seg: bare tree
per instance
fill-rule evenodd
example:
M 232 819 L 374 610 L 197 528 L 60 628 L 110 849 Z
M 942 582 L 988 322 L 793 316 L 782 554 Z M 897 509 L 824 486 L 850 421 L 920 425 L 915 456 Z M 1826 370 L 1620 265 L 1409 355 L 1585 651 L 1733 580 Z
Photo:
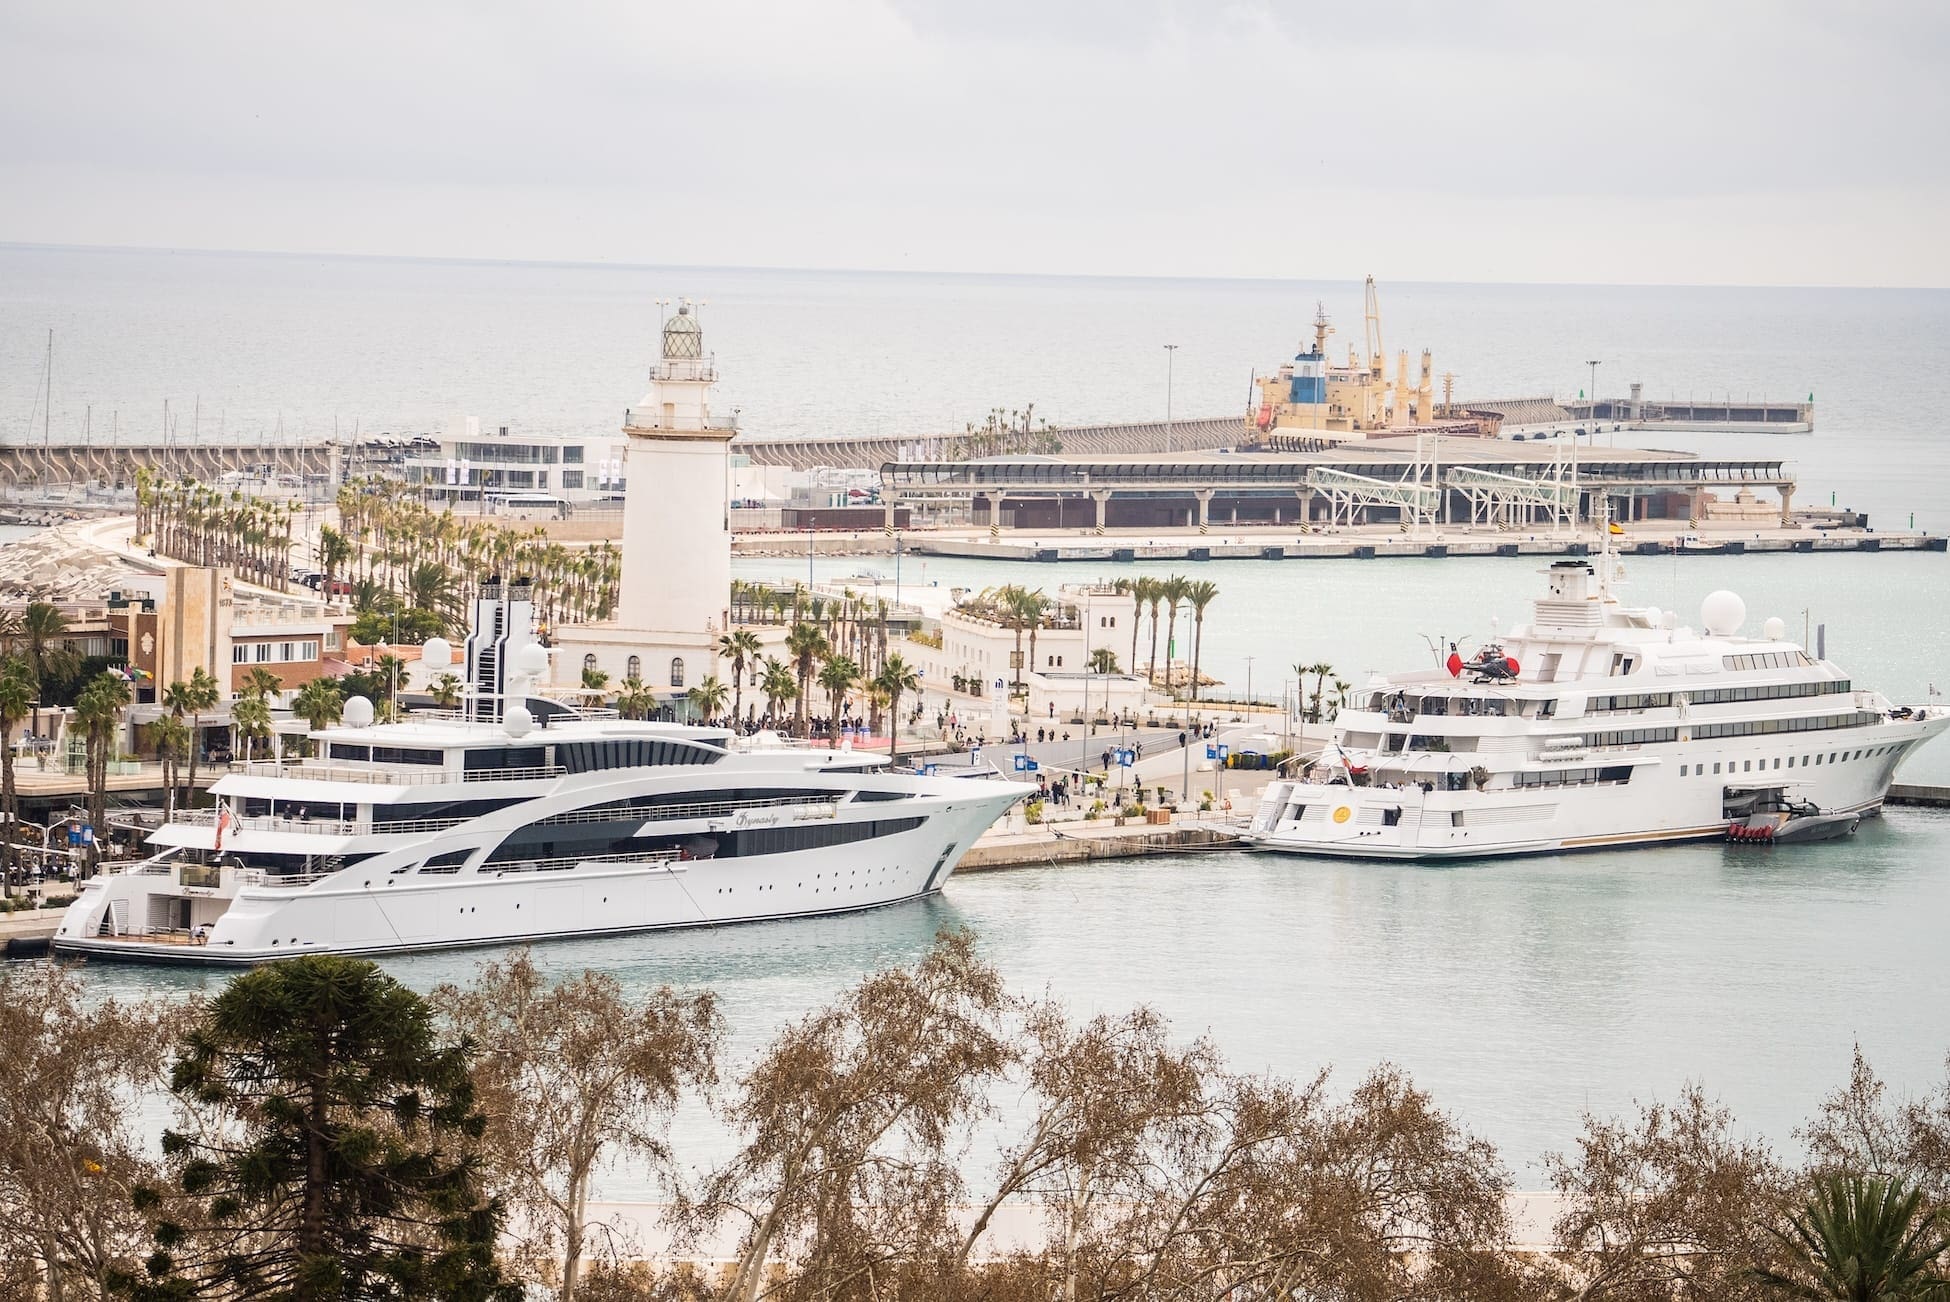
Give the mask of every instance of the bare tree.
M 958 1136 L 983 1104 L 986 1089 L 1008 1061 L 1009 1047 L 998 1025 L 1007 1003 L 998 971 L 980 960 L 967 932 L 944 932 L 916 966 L 871 974 L 830 1006 L 785 1029 L 744 1077 L 723 1116 L 742 1136 L 742 1148 L 679 1209 L 680 1227 L 696 1238 L 731 1219 L 743 1223 L 740 1251 L 725 1295 L 736 1302 L 752 1302 L 778 1258 L 790 1258 L 792 1266 L 767 1295 L 831 1298 L 856 1295 L 898 1296 L 901 1280 L 924 1281 L 951 1272 L 958 1239 L 950 1218 L 965 1189 L 956 1163 Z
M 1149 1232 L 1149 1268 L 1120 1295 L 1319 1297 L 1361 1302 L 1408 1299 L 1509 1299 L 1525 1296 L 1522 1273 L 1507 1253 L 1509 1177 L 1492 1146 L 1464 1130 L 1396 1067 L 1383 1064 L 1338 1103 L 1329 1098 L 1325 1074 L 1304 1085 L 1258 1078 L 1233 1077 L 1226 1090 L 1223 1126 L 1214 1131 L 1209 1148 L 1175 1177 L 1181 1194 Z
M 488 1116 L 487 1151 L 496 1182 L 508 1197 L 514 1229 L 529 1263 L 560 1263 L 560 1302 L 574 1302 L 589 1238 L 588 1205 L 593 1179 L 606 1161 L 625 1157 L 657 1165 L 668 1162 L 668 1122 L 686 1086 L 713 1084 L 722 1027 L 713 995 L 681 995 L 665 986 L 633 1004 L 613 976 L 588 970 L 551 986 L 525 948 L 504 961 L 486 964 L 469 988 L 441 987 L 434 998 L 449 1020 L 477 1049 L 474 1076 L 477 1103 Z
M 1576 1156 L 1546 1155 L 1545 1165 L 1551 1184 L 1566 1203 L 1554 1226 L 1557 1259 L 1564 1271 L 1569 1298 L 1648 1302 L 1693 1299 L 1731 1302 L 1761 1296 L 1754 1269 L 1771 1259 L 1776 1243 L 1768 1228 L 1781 1224 L 1794 1184 L 1765 1144 L 1735 1139 L 1729 1110 L 1708 1100 L 1698 1085 L 1690 1085 L 1671 1104 L 1644 1104 L 1637 1117 L 1625 1122 L 1586 1117 Z
M 132 1275 L 148 1242 L 146 1221 L 134 1210 L 133 1191 L 159 1175 L 142 1144 L 142 1103 L 162 1098 L 167 1048 L 187 1014 L 184 1004 L 132 1003 L 86 997 L 80 979 L 61 965 L 0 965 L 0 1252 L 11 1268 L 0 1282 L 8 1297 L 105 1298 L 116 1275 Z
M 1215 1050 L 1203 1040 L 1184 1050 L 1170 1044 L 1167 1025 L 1155 1012 L 1142 1008 L 1118 1017 L 1101 1016 L 1075 1028 L 1059 1006 L 1045 1003 L 1029 1008 L 1022 1027 L 1028 1046 L 1024 1080 L 1035 1107 L 1022 1139 L 1004 1153 L 997 1184 L 962 1238 L 957 1260 L 965 1268 L 1004 1201 L 1033 1197 L 1048 1209 L 1052 1239 L 1043 1256 L 1056 1297 L 1077 1297 L 1084 1259 L 1105 1257 L 1103 1243 L 1127 1217 L 1130 1206 L 1158 1192 L 1155 1181 L 1162 1155 L 1197 1142 L 1213 1111 L 1208 1085 L 1220 1066 Z

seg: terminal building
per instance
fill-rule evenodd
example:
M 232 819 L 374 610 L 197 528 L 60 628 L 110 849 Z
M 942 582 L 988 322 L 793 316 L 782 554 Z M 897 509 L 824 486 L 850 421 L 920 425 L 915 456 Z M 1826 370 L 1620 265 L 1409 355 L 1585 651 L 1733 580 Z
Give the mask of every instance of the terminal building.
M 1076 530 L 1203 529 L 1238 525 L 1325 527 L 1425 522 L 1502 529 L 1538 528 L 1608 518 L 1618 520 L 1789 522 L 1796 482 L 1781 460 L 1709 458 L 1674 451 L 1579 447 L 1573 463 L 1567 443 L 1395 436 L 1331 444 L 1308 451 L 1218 451 L 1112 458 L 1040 456 L 941 462 L 890 462 L 881 467 L 881 506 L 890 515 L 898 507 L 992 529 Z

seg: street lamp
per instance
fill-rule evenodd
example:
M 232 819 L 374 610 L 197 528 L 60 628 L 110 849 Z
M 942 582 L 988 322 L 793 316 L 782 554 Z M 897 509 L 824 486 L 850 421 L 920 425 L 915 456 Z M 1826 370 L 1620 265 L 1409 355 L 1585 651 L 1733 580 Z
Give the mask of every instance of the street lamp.
M 1176 451 L 1173 430 L 1172 398 L 1173 380 L 1173 368 L 1174 356 L 1179 346 L 1175 344 L 1165 344 L 1163 347 L 1167 354 L 1167 402 L 1166 425 L 1166 452 Z

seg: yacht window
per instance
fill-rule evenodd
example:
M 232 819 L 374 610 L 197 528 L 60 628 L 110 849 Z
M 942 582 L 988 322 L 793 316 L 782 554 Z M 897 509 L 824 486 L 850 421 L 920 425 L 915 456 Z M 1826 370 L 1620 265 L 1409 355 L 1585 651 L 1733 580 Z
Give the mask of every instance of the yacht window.
M 712 764 L 723 758 L 723 751 L 685 741 L 644 738 L 628 738 L 589 742 L 557 743 L 556 762 L 571 774 L 631 767 L 655 767 L 671 765 L 697 765 Z
M 346 743 L 332 743 L 330 750 L 331 758 L 347 760 L 367 761 L 371 759 L 371 746 Z
M 440 750 L 415 747 L 373 746 L 371 755 L 373 762 L 415 765 L 438 766 L 444 762 L 444 752 Z
M 1713 764 L 1713 773 L 1716 775 L 1720 774 L 1721 770 L 1721 765 L 1718 761 Z
M 918 827 L 927 820 L 918 817 L 835 824 L 805 825 L 745 830 L 731 835 L 734 847 L 731 853 L 740 856 L 771 854 L 836 846 L 906 832 Z
M 1773 761 L 1773 768 L 1777 769 L 1777 770 L 1781 768 L 1781 761 L 1780 757 L 1775 757 Z
M 1688 776 L 1688 766 L 1683 764 L 1680 767 L 1680 776 Z
M 1743 771 L 1752 771 L 1752 761 L 1748 760 L 1743 763 Z
M 494 770 L 539 768 L 546 765 L 546 749 L 540 746 L 514 747 L 470 748 L 464 754 L 464 768 L 468 773 Z

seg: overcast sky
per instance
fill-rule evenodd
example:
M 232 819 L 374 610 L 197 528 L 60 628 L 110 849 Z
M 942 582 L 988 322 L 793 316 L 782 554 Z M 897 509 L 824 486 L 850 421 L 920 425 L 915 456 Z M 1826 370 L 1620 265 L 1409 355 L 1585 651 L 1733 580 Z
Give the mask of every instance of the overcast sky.
M 488 0 L 338 0 L 330 4 L 11 0 L 0 6 L 0 240 L 580 261 L 973 271 L 1581 282 L 1950 285 L 1950 245 L 1942 231 L 1950 185 L 1950 5 L 1856 3 L 1175 3 L 1132 0 L 657 0 L 511 5 Z

